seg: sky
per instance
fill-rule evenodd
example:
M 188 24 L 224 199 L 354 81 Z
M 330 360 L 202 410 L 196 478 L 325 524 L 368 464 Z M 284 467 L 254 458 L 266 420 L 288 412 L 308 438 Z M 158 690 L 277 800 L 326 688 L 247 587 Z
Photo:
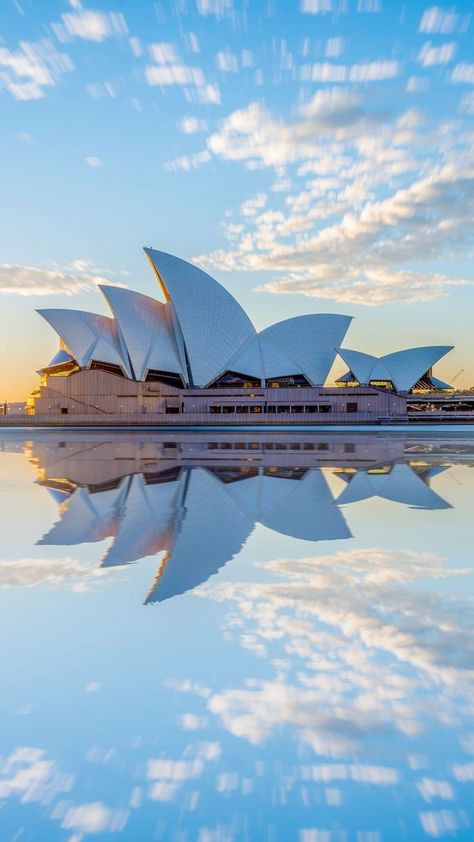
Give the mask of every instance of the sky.
M 23 400 L 37 381 L 36 369 L 48 363 L 57 348 L 57 336 L 34 310 L 40 307 L 70 307 L 108 313 L 97 283 L 117 283 L 159 298 L 156 282 L 141 249 L 149 245 L 197 263 L 224 284 L 247 310 L 258 329 L 289 316 L 315 312 L 339 312 L 354 316 L 344 346 L 377 354 L 430 343 L 456 346 L 437 368 L 438 375 L 460 387 L 474 385 L 474 352 L 471 321 L 474 298 L 473 241 L 474 181 L 474 25 L 470 1 L 440 7 L 426 2 L 386 0 L 121 0 L 4 0 L 0 7 L 0 399 Z

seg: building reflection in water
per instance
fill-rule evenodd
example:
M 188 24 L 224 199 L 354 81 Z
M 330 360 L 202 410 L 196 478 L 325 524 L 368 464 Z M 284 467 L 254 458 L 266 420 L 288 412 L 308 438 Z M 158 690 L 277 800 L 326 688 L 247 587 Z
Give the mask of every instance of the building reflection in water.
M 39 483 L 50 491 L 58 505 L 60 518 L 38 542 L 42 545 L 67 546 L 113 539 L 101 562 L 102 568 L 125 565 L 145 557 L 162 554 L 156 575 L 144 602 L 160 602 L 203 584 L 240 551 L 258 523 L 281 534 L 313 542 L 339 540 L 352 537 L 341 507 L 370 497 L 379 497 L 420 509 L 447 509 L 450 505 L 430 487 L 431 477 L 447 468 L 446 454 L 437 457 L 431 441 L 427 453 L 423 441 L 407 441 L 403 435 L 345 434 L 240 433 L 237 441 L 227 433 L 211 435 L 207 433 L 184 434 L 179 442 L 170 434 L 104 436 L 89 433 L 87 437 L 70 435 L 60 441 L 38 437 L 30 446 L 29 456 L 39 471 Z M 344 482 L 343 491 L 332 492 L 331 474 Z

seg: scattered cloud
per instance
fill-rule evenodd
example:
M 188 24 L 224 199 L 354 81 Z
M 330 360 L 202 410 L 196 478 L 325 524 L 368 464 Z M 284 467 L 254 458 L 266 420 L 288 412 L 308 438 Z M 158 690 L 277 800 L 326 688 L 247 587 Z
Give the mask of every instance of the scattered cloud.
M 93 681 L 87 684 L 84 689 L 84 692 L 91 693 L 95 693 L 102 689 L 103 685 L 101 682 Z
M 197 12 L 204 17 L 210 16 L 219 19 L 230 17 L 234 10 L 234 4 L 233 0 L 196 0 Z
M 175 49 L 174 45 L 168 42 L 153 43 L 147 48 L 153 63 L 145 66 L 145 77 L 148 85 L 163 87 L 178 86 L 187 89 L 187 97 L 189 101 L 195 100 L 201 104 L 220 104 L 220 90 L 216 84 L 208 82 L 203 71 L 200 67 L 186 65 L 180 58 Z
M 336 36 L 328 39 L 326 43 L 325 54 L 327 58 L 337 58 L 343 53 L 344 49 L 344 38 L 340 36 Z
M 55 269 L 47 269 L 30 266 L 0 264 L 0 293 L 26 296 L 37 295 L 56 295 L 60 294 L 71 295 L 94 289 L 100 284 L 122 284 L 108 277 L 88 271 L 70 271 Z
M 80 834 L 80 839 L 84 834 L 109 833 L 121 832 L 125 828 L 128 818 L 128 811 L 120 809 L 112 809 L 100 801 L 77 805 L 70 805 L 65 802 L 60 802 L 53 810 L 51 817 L 61 821 L 61 828 Z
M 238 61 L 236 55 L 232 53 L 229 49 L 227 49 L 218 52 L 216 56 L 216 64 L 218 69 L 223 72 L 228 73 L 237 73 L 239 69 Z
M 84 160 L 89 166 L 93 168 L 97 168 L 103 166 L 103 162 L 99 157 L 95 156 L 86 156 Z
M 300 8 L 302 13 L 311 14 L 327 14 L 336 11 L 336 4 L 335 0 L 301 0 Z
M 85 583 L 88 579 L 97 578 L 97 574 L 102 575 L 98 569 L 89 566 L 73 558 L 56 559 L 36 558 L 23 558 L 12 561 L 0 560 L 0 589 L 15 587 L 32 587 L 42 584 L 60 584 L 76 580 Z
M 436 6 L 428 7 L 423 13 L 419 25 L 419 32 L 434 34 L 450 34 L 458 29 L 460 22 L 460 16 L 452 9 L 447 9 Z
M 429 81 L 427 77 L 410 76 L 407 82 L 406 89 L 408 93 L 424 93 L 428 90 L 429 86 Z
M 399 62 L 394 60 L 381 60 L 349 65 L 331 63 L 327 62 L 302 65 L 300 69 L 300 77 L 302 81 L 324 83 L 363 83 L 380 81 L 395 78 L 399 73 Z
M 241 204 L 237 219 L 227 220 L 221 228 L 231 247 L 194 257 L 204 268 L 273 273 L 258 289 L 274 293 L 297 293 L 312 297 L 371 305 L 408 301 L 425 301 L 444 296 L 453 288 L 470 284 L 472 280 L 467 276 L 415 269 L 412 261 L 437 259 L 457 252 L 472 239 L 470 216 L 474 211 L 474 167 L 469 137 L 455 136 L 449 126 L 440 126 L 436 135 L 427 136 L 422 113 L 412 108 L 400 115 L 369 109 L 360 93 L 346 88 L 321 89 L 300 107 L 298 116 L 292 122 L 277 118 L 258 101 L 227 116 L 216 131 L 209 136 L 201 158 L 172 162 L 176 168 L 201 165 L 214 157 L 238 163 L 250 170 L 273 168 L 288 191 L 283 203 L 275 191 L 270 190 L 260 208 L 253 197 Z M 296 166 L 299 192 L 290 193 L 293 181 L 287 177 L 288 168 Z M 425 153 L 431 143 L 437 151 L 431 160 Z
M 45 96 L 45 88 L 57 85 L 65 73 L 72 71 L 74 66 L 71 59 L 66 53 L 58 52 L 50 40 L 43 39 L 36 42 L 21 41 L 18 49 L 12 51 L 5 47 L 0 47 L 0 88 L 5 90 L 18 100 L 23 101 L 40 99 Z
M 381 0 L 358 0 L 357 11 L 361 13 L 376 13 L 381 12 L 382 8 L 381 4 Z
M 422 46 L 417 60 L 423 65 L 421 66 L 426 67 L 449 63 L 453 60 L 456 52 L 457 46 L 455 42 L 449 42 L 442 44 L 439 46 L 434 46 L 431 42 L 427 42 Z
M 54 761 L 47 759 L 45 751 L 35 747 L 23 746 L 16 749 L 9 755 L 1 760 L 0 767 L 0 800 L 16 796 L 23 803 L 35 802 L 46 805 L 58 794 L 67 792 L 73 787 L 74 777 L 62 772 Z
M 431 719 L 435 722 L 456 722 L 455 710 L 462 711 L 472 696 L 472 630 L 474 619 L 468 600 L 444 597 L 429 584 L 434 579 L 470 574 L 470 568 L 453 570 L 437 555 L 412 551 L 363 548 L 297 560 L 277 560 L 259 564 L 269 574 L 265 582 L 225 583 L 200 587 L 195 595 L 229 604 L 230 610 L 224 631 L 242 644 L 249 635 L 267 648 L 267 662 L 274 664 L 275 676 L 249 679 L 238 686 L 216 689 L 207 696 L 207 708 L 231 734 L 254 745 L 261 745 L 283 728 L 289 729 L 300 746 L 332 760 L 300 766 L 301 780 L 325 783 L 351 781 L 368 785 L 393 787 L 401 781 L 400 771 L 395 767 L 369 764 L 352 759 L 350 764 L 333 758 L 367 756 L 367 743 L 379 733 L 397 732 L 414 738 Z M 454 789 L 448 781 L 424 775 L 418 779 L 418 791 L 425 802 L 438 797 L 450 801 Z M 470 780 L 472 763 L 455 771 L 458 779 Z M 426 764 L 418 764 L 412 769 L 422 769 Z M 330 695 L 331 711 L 326 707 Z M 416 582 L 415 589 L 405 586 Z
M 195 117 L 189 116 L 191 117 L 184 117 L 179 120 L 177 125 L 179 130 L 180 131 L 185 134 L 194 134 L 200 132 L 205 132 L 207 129 L 207 124 L 205 120 Z
M 51 24 L 54 34 L 61 43 L 66 43 L 76 38 L 99 43 L 112 36 L 128 35 L 128 28 L 124 15 L 120 12 L 105 12 L 83 8 L 78 2 L 74 7 L 73 11 L 62 14 L 60 22 Z
M 451 81 L 455 83 L 474 84 L 474 63 L 458 63 L 453 69 L 451 76 Z

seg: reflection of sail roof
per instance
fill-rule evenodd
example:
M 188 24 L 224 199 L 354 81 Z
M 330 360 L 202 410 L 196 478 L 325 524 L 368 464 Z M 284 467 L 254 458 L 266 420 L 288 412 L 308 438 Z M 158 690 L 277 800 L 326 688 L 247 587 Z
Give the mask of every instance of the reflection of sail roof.
M 260 338 L 283 351 L 307 377 L 313 385 L 324 385 L 337 353 L 337 349 L 343 340 L 351 321 L 351 317 L 333 314 L 310 314 L 287 319 L 270 326 L 260 333 Z
M 64 309 L 41 309 L 37 311 L 53 327 L 65 344 L 73 357 L 81 367 L 86 367 L 92 359 L 98 360 L 122 366 L 127 374 L 131 375 L 130 369 L 122 355 L 118 335 L 117 326 L 114 319 L 85 311 Z
M 43 545 L 72 545 L 84 543 L 101 541 L 115 534 L 118 526 L 123 495 L 127 484 L 127 480 L 117 489 L 91 494 L 87 488 L 78 487 L 64 505 L 61 518 L 37 544 Z
M 343 348 L 338 352 L 359 383 L 366 384 L 373 380 L 391 380 L 398 391 L 407 391 L 412 388 L 425 373 L 440 359 L 451 350 L 453 346 L 428 346 L 401 350 L 378 358 L 364 353 Z M 440 388 L 449 388 L 444 382 Z
M 450 508 L 450 505 L 427 485 L 406 463 L 394 465 L 391 471 L 386 474 L 370 474 L 359 470 L 352 478 L 337 500 L 338 506 L 356 502 L 374 496 L 380 497 L 412 507 L 430 509 L 441 509 Z
M 231 497 L 225 493 L 224 487 L 212 474 L 201 468 L 192 468 L 187 473 L 187 484 L 182 522 L 175 540 L 171 556 L 164 568 L 154 590 L 148 598 L 146 602 L 161 601 L 194 588 L 204 582 L 239 552 L 253 529 L 253 520 L 247 517 Z
M 171 549 L 175 530 L 179 521 L 179 511 L 180 485 L 179 481 L 147 484 L 143 476 L 138 474 L 133 477 L 129 487 L 120 522 L 114 541 L 102 561 L 102 566 L 112 566 L 124 564 L 155 554 L 162 550 Z
M 206 273 L 185 261 L 171 255 L 151 249 L 144 249 L 154 269 L 166 298 L 171 302 L 183 337 L 195 386 L 205 386 L 228 368 L 229 359 L 236 354 L 255 333 L 255 328 L 243 309 L 228 291 Z
M 148 369 L 156 369 L 178 373 L 184 375 L 184 366 L 180 359 L 172 325 L 172 317 L 169 304 L 164 304 L 148 296 L 115 286 L 101 286 L 100 288 L 107 300 L 117 321 L 124 344 L 124 356 L 128 353 L 135 377 L 138 381 L 144 378 Z
M 293 480 L 267 475 L 260 475 L 241 483 L 225 486 L 226 492 L 233 497 L 247 514 L 268 528 L 280 533 L 305 540 L 330 540 L 343 539 L 350 536 L 344 517 L 335 504 L 333 496 L 321 471 L 317 470 L 308 470 L 300 480 Z
M 264 494 L 267 511 L 258 518 L 267 527 L 282 534 L 309 541 L 338 540 L 352 537 L 341 512 L 335 503 L 322 471 L 314 470 L 307 472 L 301 480 L 294 482 L 264 477 Z M 276 505 L 269 505 L 273 494 L 272 485 L 277 482 L 284 482 L 289 487 L 285 499 L 280 499 Z

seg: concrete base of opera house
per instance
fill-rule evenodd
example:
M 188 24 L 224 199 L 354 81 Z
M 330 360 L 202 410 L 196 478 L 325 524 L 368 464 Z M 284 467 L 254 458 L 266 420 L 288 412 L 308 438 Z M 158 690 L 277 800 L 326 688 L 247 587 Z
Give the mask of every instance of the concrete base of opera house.
M 187 427 L 243 427 L 371 425 L 418 423 L 473 423 L 474 412 L 421 411 L 418 405 L 413 413 L 412 398 L 376 387 L 302 387 L 280 388 L 258 387 L 248 388 L 234 387 L 198 389 L 181 389 L 158 382 L 136 381 L 100 370 L 84 369 L 68 376 L 46 376 L 30 398 L 28 414 L 0 416 L 0 426 L 70 427 L 75 426 L 98 427 L 115 426 L 180 428 Z
M 23 419 L 35 424 L 54 423 L 74 424 L 79 423 L 183 426 L 194 425 L 273 425 L 277 424 L 378 423 L 382 419 L 406 419 L 406 399 L 398 393 L 372 387 L 259 387 L 179 388 L 159 382 L 136 381 L 97 369 L 85 369 L 66 376 L 47 376 L 29 400 L 29 415 Z

